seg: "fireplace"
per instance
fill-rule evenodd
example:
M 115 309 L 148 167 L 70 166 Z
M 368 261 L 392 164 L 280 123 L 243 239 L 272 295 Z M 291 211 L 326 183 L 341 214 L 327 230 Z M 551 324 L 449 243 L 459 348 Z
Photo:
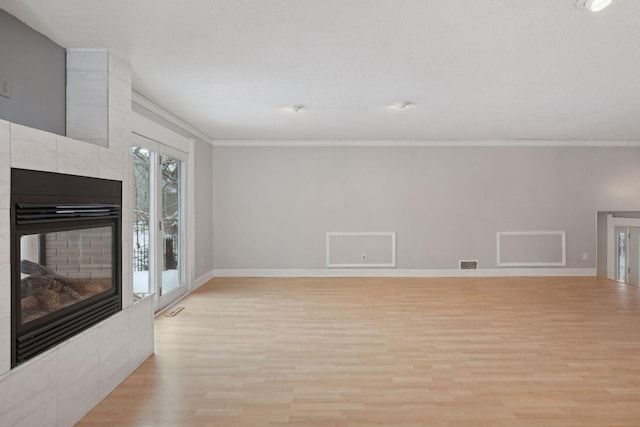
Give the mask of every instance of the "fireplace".
M 20 169 L 11 169 L 11 234 L 12 328 L 12 367 L 16 366 L 114 314 L 122 310 L 121 285 L 121 220 L 122 182 L 102 179 Z

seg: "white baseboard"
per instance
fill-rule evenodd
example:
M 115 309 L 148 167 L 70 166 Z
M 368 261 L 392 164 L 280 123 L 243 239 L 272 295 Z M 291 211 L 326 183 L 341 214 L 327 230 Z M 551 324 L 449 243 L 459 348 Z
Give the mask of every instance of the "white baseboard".
M 374 269 L 213 269 L 213 277 L 501 277 L 524 276 L 596 276 L 596 268 L 510 268 L 469 270 L 451 269 L 384 269 L 376 268 Z
M 191 291 L 193 291 L 197 289 L 205 283 L 210 280 L 214 277 L 214 270 L 212 270 L 208 272 L 195 279 L 193 283 Z

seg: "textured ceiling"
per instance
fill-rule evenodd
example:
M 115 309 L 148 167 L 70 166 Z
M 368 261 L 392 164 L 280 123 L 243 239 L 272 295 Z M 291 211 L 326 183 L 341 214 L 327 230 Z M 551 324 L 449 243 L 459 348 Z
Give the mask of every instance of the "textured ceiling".
M 134 89 L 216 139 L 387 140 L 505 140 L 518 139 L 567 140 L 640 140 L 640 0 L 614 0 L 613 6 L 597 14 L 576 8 L 573 0 L 83 0 L 0 0 L 0 6 L 66 48 L 109 48 L 132 61 Z M 401 112 L 387 107 L 401 99 L 413 102 Z M 304 104 L 306 108 L 296 114 L 282 107 L 293 104 Z

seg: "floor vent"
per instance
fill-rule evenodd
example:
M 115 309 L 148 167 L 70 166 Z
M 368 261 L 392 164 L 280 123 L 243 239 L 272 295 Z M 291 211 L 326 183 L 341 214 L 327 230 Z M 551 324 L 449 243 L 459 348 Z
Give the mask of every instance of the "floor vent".
M 176 307 L 169 312 L 165 314 L 165 317 L 174 317 L 182 311 L 185 307 Z
M 474 260 L 460 260 L 459 263 L 459 268 L 462 269 L 477 269 L 477 265 L 478 261 Z

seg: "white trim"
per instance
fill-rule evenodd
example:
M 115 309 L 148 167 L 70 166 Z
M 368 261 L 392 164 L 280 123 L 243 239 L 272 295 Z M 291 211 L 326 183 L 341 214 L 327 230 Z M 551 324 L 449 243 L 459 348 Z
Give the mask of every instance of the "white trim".
M 160 143 L 141 135 L 132 132 L 131 137 L 131 146 L 143 148 L 153 152 L 158 152 L 159 150 Z
M 612 223 L 613 227 L 640 227 L 640 218 L 632 218 L 616 217 L 612 217 Z
M 174 149 L 187 153 L 189 152 L 189 139 L 142 115 L 136 112 L 132 112 L 132 133 L 162 144 Z
M 615 281 L 615 266 L 616 262 L 615 255 L 615 228 L 613 220 L 613 214 L 607 214 L 607 278 Z
M 187 149 L 191 151 L 184 152 L 162 144 L 159 144 L 158 150 L 158 154 L 171 157 L 182 162 L 187 162 L 189 157 L 188 153 L 193 152 L 190 141 L 189 144 L 189 148 Z
M 197 289 L 204 284 L 210 280 L 214 278 L 214 270 L 210 270 L 210 271 L 202 275 L 193 281 L 192 288 L 191 290 L 193 291 Z
M 640 227 L 640 218 L 613 217 L 613 214 L 607 214 L 607 279 L 616 280 L 616 238 L 615 227 Z
M 396 232 L 326 232 L 326 264 L 328 268 L 375 268 L 396 267 Z M 331 264 L 330 259 L 330 238 L 335 236 L 380 236 L 391 237 L 391 261 L 388 263 L 371 263 L 351 264 L 347 263 L 339 264 Z
M 161 237 L 155 232 L 151 232 L 151 229 L 155 230 L 159 221 L 159 211 L 156 209 L 159 204 L 158 199 L 158 195 L 156 191 L 158 178 L 157 179 L 158 169 L 153 165 L 157 164 L 156 151 L 149 151 L 149 237 L 148 258 L 149 262 L 148 271 L 148 289 L 154 296 L 154 313 L 157 309 L 160 295 L 158 283 L 160 279 L 161 269 L 158 263 L 159 258 L 156 254 L 159 245 L 158 240 Z M 132 218 L 132 226 L 134 221 Z
M 215 188 L 215 171 L 214 167 L 215 163 L 215 156 L 213 148 L 211 151 L 211 155 L 212 179 L 211 198 L 210 202 L 211 206 L 212 217 L 212 237 L 210 241 L 210 265 L 213 270 L 215 261 L 215 256 L 216 236 L 214 230 L 216 229 L 213 226 L 213 220 L 216 216 Z
M 527 276 L 536 277 L 585 276 L 589 277 L 596 276 L 596 268 L 525 268 L 464 270 L 456 269 L 348 269 L 217 269 L 213 270 L 214 277 L 415 277 L 419 278 L 438 277 L 512 277 Z
M 150 111 L 189 133 L 210 144 L 213 144 L 213 139 L 198 129 L 189 124 L 175 115 L 166 110 L 162 107 L 135 91 L 132 91 L 132 102 Z
M 440 140 L 436 141 L 428 140 L 401 140 L 397 141 L 389 140 L 213 140 L 213 146 L 226 147 L 640 147 L 640 141 L 636 140 L 510 140 Z
M 186 235 L 183 236 L 183 245 L 185 246 L 186 256 L 185 263 L 187 278 L 187 284 L 190 292 L 194 290 L 195 262 L 196 264 L 195 255 L 195 140 L 189 138 L 190 148 L 190 154 L 187 159 L 182 163 L 186 165 L 187 170 L 186 179 L 186 195 L 185 212 L 183 222 L 186 222 Z
M 497 267 L 545 267 L 566 266 L 566 231 L 514 231 L 512 232 L 496 232 L 497 252 Z M 501 242 L 500 244 L 501 237 L 507 235 L 557 235 L 561 236 L 561 243 L 562 259 L 558 262 L 502 262 L 501 257 Z

